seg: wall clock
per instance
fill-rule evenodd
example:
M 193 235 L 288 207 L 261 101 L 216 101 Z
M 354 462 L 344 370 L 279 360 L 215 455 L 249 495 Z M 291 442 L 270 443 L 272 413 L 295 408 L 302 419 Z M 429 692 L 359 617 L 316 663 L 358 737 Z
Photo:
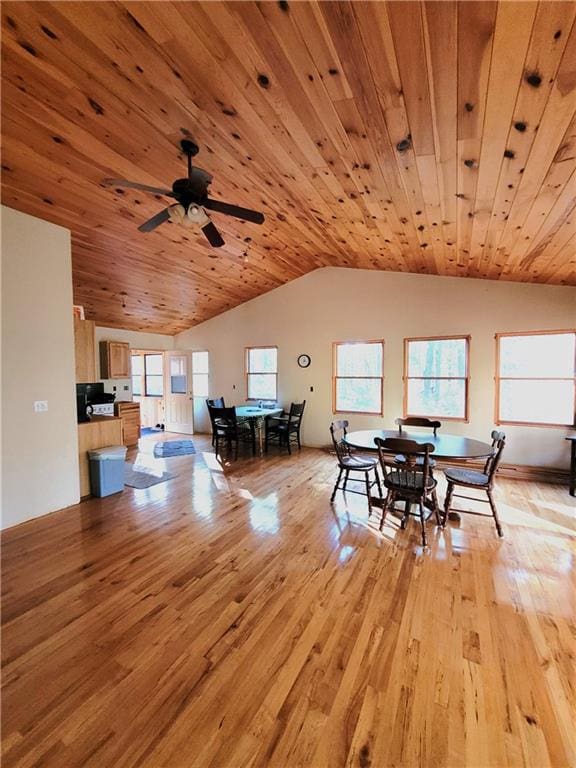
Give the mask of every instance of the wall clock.
M 311 359 L 309 355 L 305 354 L 300 354 L 297 360 L 298 364 L 301 368 L 306 368 L 310 365 L 311 361 Z

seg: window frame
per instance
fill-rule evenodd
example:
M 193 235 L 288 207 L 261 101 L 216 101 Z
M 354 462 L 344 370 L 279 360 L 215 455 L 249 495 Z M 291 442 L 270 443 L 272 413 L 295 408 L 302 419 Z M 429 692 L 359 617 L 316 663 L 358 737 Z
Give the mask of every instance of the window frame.
M 545 335 L 558 335 L 571 334 L 576 337 L 576 329 L 560 329 L 556 330 L 505 332 L 495 334 L 496 360 L 494 382 L 495 380 L 495 403 L 494 420 L 496 425 L 524 426 L 530 427 L 558 428 L 563 429 L 576 427 L 576 343 L 575 346 L 574 377 L 557 377 L 549 378 L 500 376 L 500 339 L 504 337 L 536 336 Z M 573 407 L 574 408 L 572 424 L 566 424 L 520 421 L 510 421 L 500 419 L 500 384 L 502 380 L 539 381 L 573 381 L 574 387 Z
M 163 398 L 165 397 L 165 380 L 166 376 L 165 357 L 163 352 L 149 351 L 143 353 L 143 364 L 144 372 L 142 376 L 144 385 L 144 397 Z M 148 374 L 146 368 L 146 358 L 149 356 L 160 356 L 162 359 L 162 374 Z M 148 394 L 148 384 L 147 379 L 152 376 L 157 377 L 162 379 L 162 394 Z
M 191 381 L 192 397 L 195 398 L 205 399 L 210 397 L 210 351 L 206 349 L 200 349 L 198 350 L 192 350 L 190 358 L 191 372 Z M 207 364 L 208 371 L 205 373 L 195 373 L 194 366 L 194 355 L 199 353 L 206 353 L 208 357 L 208 366 Z M 195 393 L 194 378 L 195 375 L 202 375 L 207 377 L 207 392 L 206 396 L 202 395 L 198 395 Z
M 333 414 L 354 414 L 370 416 L 384 416 L 384 373 L 385 343 L 384 339 L 358 339 L 356 340 L 336 341 L 332 342 L 332 410 Z M 354 344 L 380 344 L 382 348 L 382 369 L 381 376 L 338 376 L 337 366 L 338 360 L 338 346 L 353 345 Z M 380 411 L 369 411 L 337 410 L 337 383 L 338 379 L 377 379 L 380 379 Z
M 246 400 L 249 402 L 257 402 L 261 400 L 269 400 L 273 399 L 276 403 L 278 400 L 278 345 L 266 344 L 268 345 L 263 345 L 249 346 L 245 347 L 245 372 Z M 275 394 L 274 398 L 255 398 L 249 396 L 249 375 L 274 375 L 275 379 Z M 276 349 L 276 371 L 272 373 L 268 371 L 253 371 L 249 370 L 250 352 L 252 350 L 257 350 L 260 349 Z
M 404 337 L 404 346 L 403 385 L 403 418 L 416 417 L 420 417 L 445 421 L 464 423 L 469 423 L 470 361 L 471 334 L 458 334 L 456 335 L 450 335 L 415 337 Z M 465 377 L 446 376 L 426 377 L 417 377 L 408 375 L 408 362 L 409 356 L 408 351 L 410 342 L 433 341 L 447 341 L 450 340 L 466 340 L 465 369 Z M 457 417 L 434 414 L 417 414 L 408 412 L 408 382 L 413 379 L 418 380 L 463 380 L 465 389 L 464 412 L 464 416 Z

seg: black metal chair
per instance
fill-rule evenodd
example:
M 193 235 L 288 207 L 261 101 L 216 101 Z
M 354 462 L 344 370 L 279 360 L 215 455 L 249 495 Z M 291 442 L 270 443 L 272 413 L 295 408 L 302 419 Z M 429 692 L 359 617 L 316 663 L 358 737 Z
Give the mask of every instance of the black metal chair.
M 225 404 L 224 397 L 220 397 L 213 399 L 206 399 L 206 403 L 208 410 L 211 424 L 212 432 L 212 446 L 216 445 L 215 444 L 215 436 L 214 421 L 212 413 L 212 408 L 224 408 Z
M 223 408 L 211 408 L 211 414 L 213 418 L 213 424 L 215 444 L 215 451 L 217 455 L 219 451 L 220 440 L 225 440 L 230 453 L 233 442 L 235 445 L 235 459 L 238 455 L 238 444 L 241 442 L 247 442 L 252 444 L 252 454 L 256 455 L 256 435 L 254 425 L 252 420 L 239 422 L 237 418 L 235 407 Z
M 452 498 L 456 497 L 490 504 L 491 509 L 498 535 L 502 538 L 503 532 L 498 517 L 496 507 L 492 493 L 495 476 L 501 459 L 505 444 L 505 433 L 494 430 L 491 434 L 493 454 L 487 459 L 482 472 L 462 468 L 450 467 L 444 470 L 448 485 L 444 508 L 443 526 L 445 526 L 451 507 Z M 487 499 L 473 497 L 453 493 L 456 486 L 460 486 L 485 491 L 487 495 Z M 480 512 L 469 510 L 453 509 L 459 513 L 464 512 L 480 516 L 489 517 Z
M 277 417 L 267 417 L 265 420 L 265 451 L 267 452 L 270 441 L 277 441 L 280 447 L 286 446 L 290 455 L 291 453 L 291 442 L 296 442 L 299 449 L 301 448 L 300 435 L 301 424 L 306 402 L 306 399 L 301 403 L 292 403 L 287 417 L 283 414 Z
M 376 484 L 381 499 L 382 490 L 378 473 L 378 461 L 376 457 L 355 454 L 345 440 L 349 423 L 346 419 L 333 422 L 330 426 L 330 430 L 333 446 L 338 460 L 339 474 L 331 496 L 330 502 L 334 501 L 337 490 L 347 491 L 347 485 L 349 478 L 350 472 L 360 472 L 364 473 L 365 491 L 350 489 L 349 492 L 367 495 L 369 516 L 372 512 L 371 488 Z M 374 480 L 370 481 L 370 471 L 374 471 Z M 344 482 L 340 489 L 340 482 L 344 472 Z
M 421 444 L 411 440 L 396 438 L 375 438 L 375 443 L 378 449 L 379 459 L 383 474 L 384 485 L 387 490 L 387 495 L 383 505 L 380 530 L 382 530 L 387 510 L 398 500 L 406 502 L 406 510 L 401 522 L 401 527 L 406 528 L 411 503 L 417 503 L 419 507 L 419 515 L 421 524 L 422 546 L 427 546 L 425 509 L 429 499 L 439 526 L 441 522 L 438 507 L 436 491 L 437 482 L 431 473 L 430 462 L 430 455 L 434 450 L 434 446 L 429 443 Z M 404 457 L 404 461 L 400 463 L 396 460 L 399 453 Z

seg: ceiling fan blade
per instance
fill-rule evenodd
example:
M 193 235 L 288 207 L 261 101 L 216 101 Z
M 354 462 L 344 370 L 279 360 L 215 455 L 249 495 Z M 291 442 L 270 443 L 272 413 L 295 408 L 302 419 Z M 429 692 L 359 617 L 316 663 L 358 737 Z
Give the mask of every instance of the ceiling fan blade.
M 224 245 L 224 241 L 220 233 L 213 223 L 210 221 L 201 228 L 204 234 L 212 247 L 220 247 Z
M 138 230 L 142 232 L 149 232 L 153 230 L 162 224 L 170 219 L 170 208 L 166 208 L 161 211 L 138 227 Z
M 106 186 L 113 186 L 129 188 L 149 192 L 156 194 L 173 197 L 172 191 L 164 188 L 160 188 L 120 179 L 111 179 L 107 178 L 102 180 L 102 184 Z
M 265 219 L 264 215 L 261 213 L 253 210 L 211 199 L 208 199 L 202 204 L 207 208 L 211 210 L 229 215 L 248 221 L 259 224 L 263 223 Z

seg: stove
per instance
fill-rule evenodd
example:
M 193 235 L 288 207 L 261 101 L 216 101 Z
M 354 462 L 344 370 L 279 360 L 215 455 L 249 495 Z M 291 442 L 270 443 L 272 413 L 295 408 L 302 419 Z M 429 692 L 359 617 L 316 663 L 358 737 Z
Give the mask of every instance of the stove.
M 99 416 L 114 416 L 114 402 L 106 403 L 96 403 L 92 402 L 90 404 L 92 408 L 92 415 Z

